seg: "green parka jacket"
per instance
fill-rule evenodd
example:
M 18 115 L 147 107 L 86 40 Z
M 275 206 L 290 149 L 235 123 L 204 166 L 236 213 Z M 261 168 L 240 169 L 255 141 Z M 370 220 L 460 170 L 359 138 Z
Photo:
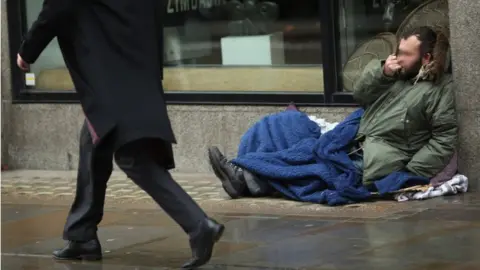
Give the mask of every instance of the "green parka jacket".
M 450 74 L 446 74 L 436 83 L 428 81 L 407 81 L 386 77 L 383 72 L 383 61 L 373 59 L 366 67 L 362 75 L 356 82 L 354 88 L 354 97 L 359 104 L 365 108 L 356 139 L 362 144 L 364 159 L 363 183 L 367 185 L 378 179 L 396 171 L 407 170 L 417 175 L 431 178 L 444 168 L 454 153 L 457 142 L 457 125 L 453 82 Z

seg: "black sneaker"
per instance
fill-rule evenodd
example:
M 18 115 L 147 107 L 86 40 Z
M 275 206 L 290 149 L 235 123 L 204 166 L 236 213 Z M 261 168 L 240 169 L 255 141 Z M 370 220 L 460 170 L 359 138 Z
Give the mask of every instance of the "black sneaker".
M 242 197 L 245 193 L 247 188 L 242 169 L 229 161 L 226 158 L 220 151 L 217 147 L 210 147 L 208 150 L 209 158 L 211 166 L 216 176 L 219 178 L 226 193 L 233 199 Z

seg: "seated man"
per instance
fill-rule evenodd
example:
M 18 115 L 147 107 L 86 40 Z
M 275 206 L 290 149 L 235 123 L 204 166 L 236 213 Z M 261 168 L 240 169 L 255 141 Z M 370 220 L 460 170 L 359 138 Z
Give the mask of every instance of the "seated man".
M 445 36 L 427 27 L 419 27 L 403 35 L 399 43 L 396 55 L 391 55 L 384 61 L 374 60 L 369 63 L 354 87 L 354 97 L 364 110 L 355 139 L 349 152 L 349 156 L 361 176 L 364 186 L 370 187 L 377 180 L 394 172 L 403 171 L 422 177 L 431 178 L 444 168 L 454 153 L 457 140 L 457 126 L 454 96 L 454 89 L 451 75 L 444 74 L 448 42 Z M 271 193 L 268 184 L 258 180 L 254 175 L 228 161 L 216 147 L 209 148 L 209 157 L 214 171 L 221 181 L 226 192 L 233 198 L 252 195 L 263 196 Z

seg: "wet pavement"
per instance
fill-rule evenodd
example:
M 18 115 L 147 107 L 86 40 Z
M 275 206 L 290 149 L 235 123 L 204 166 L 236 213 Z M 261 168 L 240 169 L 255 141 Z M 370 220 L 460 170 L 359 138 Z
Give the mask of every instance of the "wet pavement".
M 342 207 L 329 207 L 276 200 L 229 200 L 225 198 L 198 200 L 216 220 L 226 223 L 225 235 L 217 245 L 211 263 L 201 269 L 332 269 L 361 270 L 365 269 L 412 270 L 480 270 L 480 193 L 471 193 L 463 195 L 413 202 L 375 202 Z M 55 262 L 50 255 L 52 250 L 63 246 L 64 242 L 60 237 L 68 210 L 68 198 L 37 196 L 12 192 L 7 183 L 7 188 L 2 188 L 2 210 L 1 269 L 63 269 L 122 270 L 177 269 L 190 255 L 187 236 L 163 212 L 155 208 L 153 204 L 125 203 L 123 199 L 112 200 L 107 206 L 104 219 L 98 231 L 104 252 L 104 260 L 100 262 Z M 281 205 L 273 212 L 276 204 Z M 218 203 L 223 207 L 214 207 Z
M 321 205 L 291 201 L 282 199 L 262 198 L 254 198 L 235 200 L 230 200 L 223 190 L 219 181 L 213 174 L 191 174 L 173 173 L 174 178 L 206 211 L 237 213 L 248 213 L 252 214 L 265 213 L 277 215 L 310 216 L 326 216 L 348 218 L 378 218 L 397 213 L 410 210 L 412 204 L 402 204 L 391 202 L 381 202 L 374 204 L 357 204 L 341 208 L 332 208 Z M 2 172 L 2 195 L 6 196 L 1 201 L 13 204 L 43 204 L 69 206 L 75 193 L 76 181 L 76 171 L 39 171 L 19 170 Z M 115 171 L 109 181 L 106 196 L 106 205 L 110 207 L 129 209 L 157 209 L 157 206 L 145 192 L 140 189 L 121 172 Z M 416 206 L 417 211 L 426 205 Z

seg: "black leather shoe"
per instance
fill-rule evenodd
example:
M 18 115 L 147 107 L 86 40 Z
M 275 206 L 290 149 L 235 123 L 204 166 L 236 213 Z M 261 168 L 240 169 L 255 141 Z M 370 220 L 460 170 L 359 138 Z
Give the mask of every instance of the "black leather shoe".
M 54 259 L 61 260 L 89 260 L 87 261 L 102 260 L 102 254 L 101 247 L 100 243 L 98 239 L 94 239 L 86 242 L 80 242 L 68 241 L 67 245 L 63 249 L 55 250 L 53 254 Z
M 265 181 L 260 179 L 255 175 L 246 170 L 242 170 L 249 194 L 253 197 L 263 197 L 271 195 L 273 192 L 273 190 L 269 183 Z
M 217 147 L 210 147 L 208 150 L 209 160 L 212 168 L 216 176 L 219 178 L 226 193 L 233 199 L 242 197 L 246 193 L 247 187 L 243 173 L 243 170 L 229 161 L 227 159 L 220 151 Z
M 213 250 L 214 244 L 221 238 L 224 231 L 224 225 L 217 223 L 215 220 L 207 218 L 200 226 L 199 230 L 195 234 L 190 237 L 190 245 L 192 252 L 192 258 L 189 262 L 185 263 L 182 267 L 184 269 L 192 269 L 197 268 L 207 263 L 211 258 Z

